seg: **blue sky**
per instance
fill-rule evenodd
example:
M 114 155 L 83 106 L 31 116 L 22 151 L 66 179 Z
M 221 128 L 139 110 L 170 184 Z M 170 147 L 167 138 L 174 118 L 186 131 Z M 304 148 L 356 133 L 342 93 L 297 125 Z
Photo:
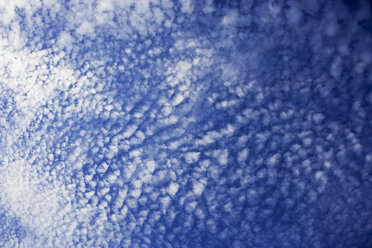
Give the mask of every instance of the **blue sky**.
M 90 1 L 24 0 L 0 1 L 0 247 L 317 247 L 372 247 L 372 114 L 372 8 L 368 1 L 224 1 L 118 0 Z

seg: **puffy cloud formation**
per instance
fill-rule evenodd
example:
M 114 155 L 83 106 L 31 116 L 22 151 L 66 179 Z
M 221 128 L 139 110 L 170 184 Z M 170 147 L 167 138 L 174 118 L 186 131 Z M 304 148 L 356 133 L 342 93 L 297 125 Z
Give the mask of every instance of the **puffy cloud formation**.
M 372 247 L 372 241 L 372 148 L 372 10 L 369 1 L 224 1 L 118 0 L 80 1 L 34 0 L 0 1 L 0 247 L 319 247 Z

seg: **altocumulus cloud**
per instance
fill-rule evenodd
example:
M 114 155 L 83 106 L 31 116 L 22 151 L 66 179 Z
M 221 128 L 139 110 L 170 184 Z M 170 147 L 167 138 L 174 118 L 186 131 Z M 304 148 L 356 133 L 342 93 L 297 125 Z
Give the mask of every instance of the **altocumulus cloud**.
M 368 1 L 239 1 L 105 0 L 94 1 L 78 0 L 0 1 L 0 247 L 322 247 L 372 247 L 372 64 L 372 7 Z

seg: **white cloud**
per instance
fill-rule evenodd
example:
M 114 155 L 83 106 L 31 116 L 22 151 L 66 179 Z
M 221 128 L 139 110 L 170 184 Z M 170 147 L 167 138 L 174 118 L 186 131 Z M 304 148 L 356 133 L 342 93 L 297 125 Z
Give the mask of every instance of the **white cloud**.
M 193 163 L 197 162 L 198 161 L 200 156 L 200 152 L 189 152 L 185 154 L 185 158 L 186 162 L 190 164 Z
M 147 170 L 151 173 L 153 173 L 156 167 L 156 165 L 155 161 L 151 160 L 152 161 L 147 161 L 145 165 Z
M 181 11 L 185 13 L 189 13 L 189 14 L 193 12 L 194 10 L 194 4 L 192 0 L 184 0 L 186 1 L 182 1 L 181 4 L 182 4 Z
M 183 95 L 178 93 L 178 94 L 175 95 L 172 100 L 172 105 L 175 106 L 179 105 L 184 99 L 184 96 Z
M 250 149 L 246 148 L 244 149 L 238 153 L 238 162 L 241 163 L 245 163 L 246 160 L 249 154 L 249 150 Z
M 87 21 L 84 21 L 79 27 L 76 31 L 79 35 L 92 35 L 94 32 L 94 26 L 92 25 L 93 24 Z
M 205 186 L 205 184 L 201 182 L 195 182 L 193 185 L 193 193 L 198 196 L 199 196 L 203 193 Z
M 227 165 L 228 161 L 228 150 L 226 149 L 222 149 L 224 150 L 215 150 L 213 153 L 213 154 L 216 158 L 219 164 L 222 165 Z
M 168 187 L 167 190 L 168 194 L 172 196 L 172 197 L 178 192 L 179 186 L 177 183 L 172 182 Z
M 59 47 L 61 50 L 65 50 L 69 52 L 71 50 L 74 40 L 70 33 L 66 32 L 63 32 L 59 35 L 57 43 Z

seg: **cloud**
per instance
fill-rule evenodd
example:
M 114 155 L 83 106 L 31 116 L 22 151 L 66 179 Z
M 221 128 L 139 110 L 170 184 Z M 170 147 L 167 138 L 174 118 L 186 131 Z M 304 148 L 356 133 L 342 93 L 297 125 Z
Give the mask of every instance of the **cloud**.
M 167 247 L 178 246 L 269 247 L 272 243 L 319 246 L 324 241 L 331 245 L 352 247 L 367 244 L 371 226 L 366 222 L 371 214 L 371 201 L 367 200 L 370 169 L 370 139 L 369 116 L 371 100 L 369 70 L 372 61 L 368 53 L 371 41 L 368 31 L 363 25 L 352 20 L 368 21 L 369 14 L 355 6 L 319 1 L 312 3 L 277 2 L 207 1 L 203 3 L 195 1 L 111 1 L 92 3 L 88 1 L 27 1 L 0 2 L 0 174 L 0 225 L 0 245 L 7 247 Z

